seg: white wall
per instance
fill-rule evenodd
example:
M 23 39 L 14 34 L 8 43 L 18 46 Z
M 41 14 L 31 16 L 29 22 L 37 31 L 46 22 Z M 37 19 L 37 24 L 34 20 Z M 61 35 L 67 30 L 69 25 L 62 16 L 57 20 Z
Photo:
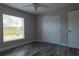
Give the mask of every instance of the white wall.
M 31 41 L 35 41 L 36 39 L 36 19 L 35 15 L 29 14 L 15 9 L 2 5 L 0 5 L 0 51 L 2 49 L 3 51 L 2 47 L 3 48 L 7 49 L 5 48 L 11 48 L 22 44 L 27 43 Z M 25 39 L 15 41 L 9 42 L 4 43 L 3 40 L 3 26 L 2 22 L 3 24 L 2 19 L 2 15 L 3 13 L 12 15 L 17 16 L 24 17 L 25 29 Z

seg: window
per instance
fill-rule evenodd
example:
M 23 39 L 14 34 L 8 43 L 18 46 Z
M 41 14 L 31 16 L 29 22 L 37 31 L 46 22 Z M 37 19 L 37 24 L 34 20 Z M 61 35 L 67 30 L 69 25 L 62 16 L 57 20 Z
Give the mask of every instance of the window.
M 9 15 L 3 14 L 3 42 L 6 42 L 16 40 L 23 39 L 24 37 L 24 18 L 20 17 L 13 16 Z

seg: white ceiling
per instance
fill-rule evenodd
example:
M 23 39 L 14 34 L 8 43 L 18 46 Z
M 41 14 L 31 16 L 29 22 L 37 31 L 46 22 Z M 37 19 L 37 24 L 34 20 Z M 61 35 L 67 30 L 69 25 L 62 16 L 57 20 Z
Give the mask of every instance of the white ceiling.
M 43 14 L 41 13 L 45 14 L 44 13 L 53 11 L 59 9 L 64 8 L 72 4 L 64 3 L 40 3 L 41 5 L 45 5 L 49 7 L 50 8 L 45 8 L 39 7 L 37 11 L 34 10 L 33 6 L 27 7 L 25 7 L 23 6 L 32 5 L 32 3 L 5 3 L 6 6 L 7 4 L 7 6 L 15 8 L 20 10 L 34 14 Z

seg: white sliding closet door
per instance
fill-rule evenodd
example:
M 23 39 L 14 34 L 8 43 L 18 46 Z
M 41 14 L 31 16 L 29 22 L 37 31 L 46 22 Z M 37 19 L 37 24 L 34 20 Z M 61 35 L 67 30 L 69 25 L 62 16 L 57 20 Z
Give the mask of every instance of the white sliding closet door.
M 43 41 L 45 41 L 51 43 L 60 43 L 60 16 L 46 16 L 42 18 L 42 33 Z
M 68 13 L 68 28 L 69 32 L 68 30 L 68 36 L 69 46 L 76 48 L 79 48 L 79 10 L 77 11 L 73 11 Z

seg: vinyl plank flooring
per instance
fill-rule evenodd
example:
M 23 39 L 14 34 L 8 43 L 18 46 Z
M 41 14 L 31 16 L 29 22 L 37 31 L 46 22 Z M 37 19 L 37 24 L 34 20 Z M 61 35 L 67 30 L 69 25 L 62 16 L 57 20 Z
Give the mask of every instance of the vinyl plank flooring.
M 3 56 L 78 56 L 79 54 L 79 49 L 75 49 L 62 46 L 54 44 L 51 44 L 42 42 L 38 42 L 36 43 L 32 43 L 25 45 L 15 48 L 5 51 L 0 54 Z

